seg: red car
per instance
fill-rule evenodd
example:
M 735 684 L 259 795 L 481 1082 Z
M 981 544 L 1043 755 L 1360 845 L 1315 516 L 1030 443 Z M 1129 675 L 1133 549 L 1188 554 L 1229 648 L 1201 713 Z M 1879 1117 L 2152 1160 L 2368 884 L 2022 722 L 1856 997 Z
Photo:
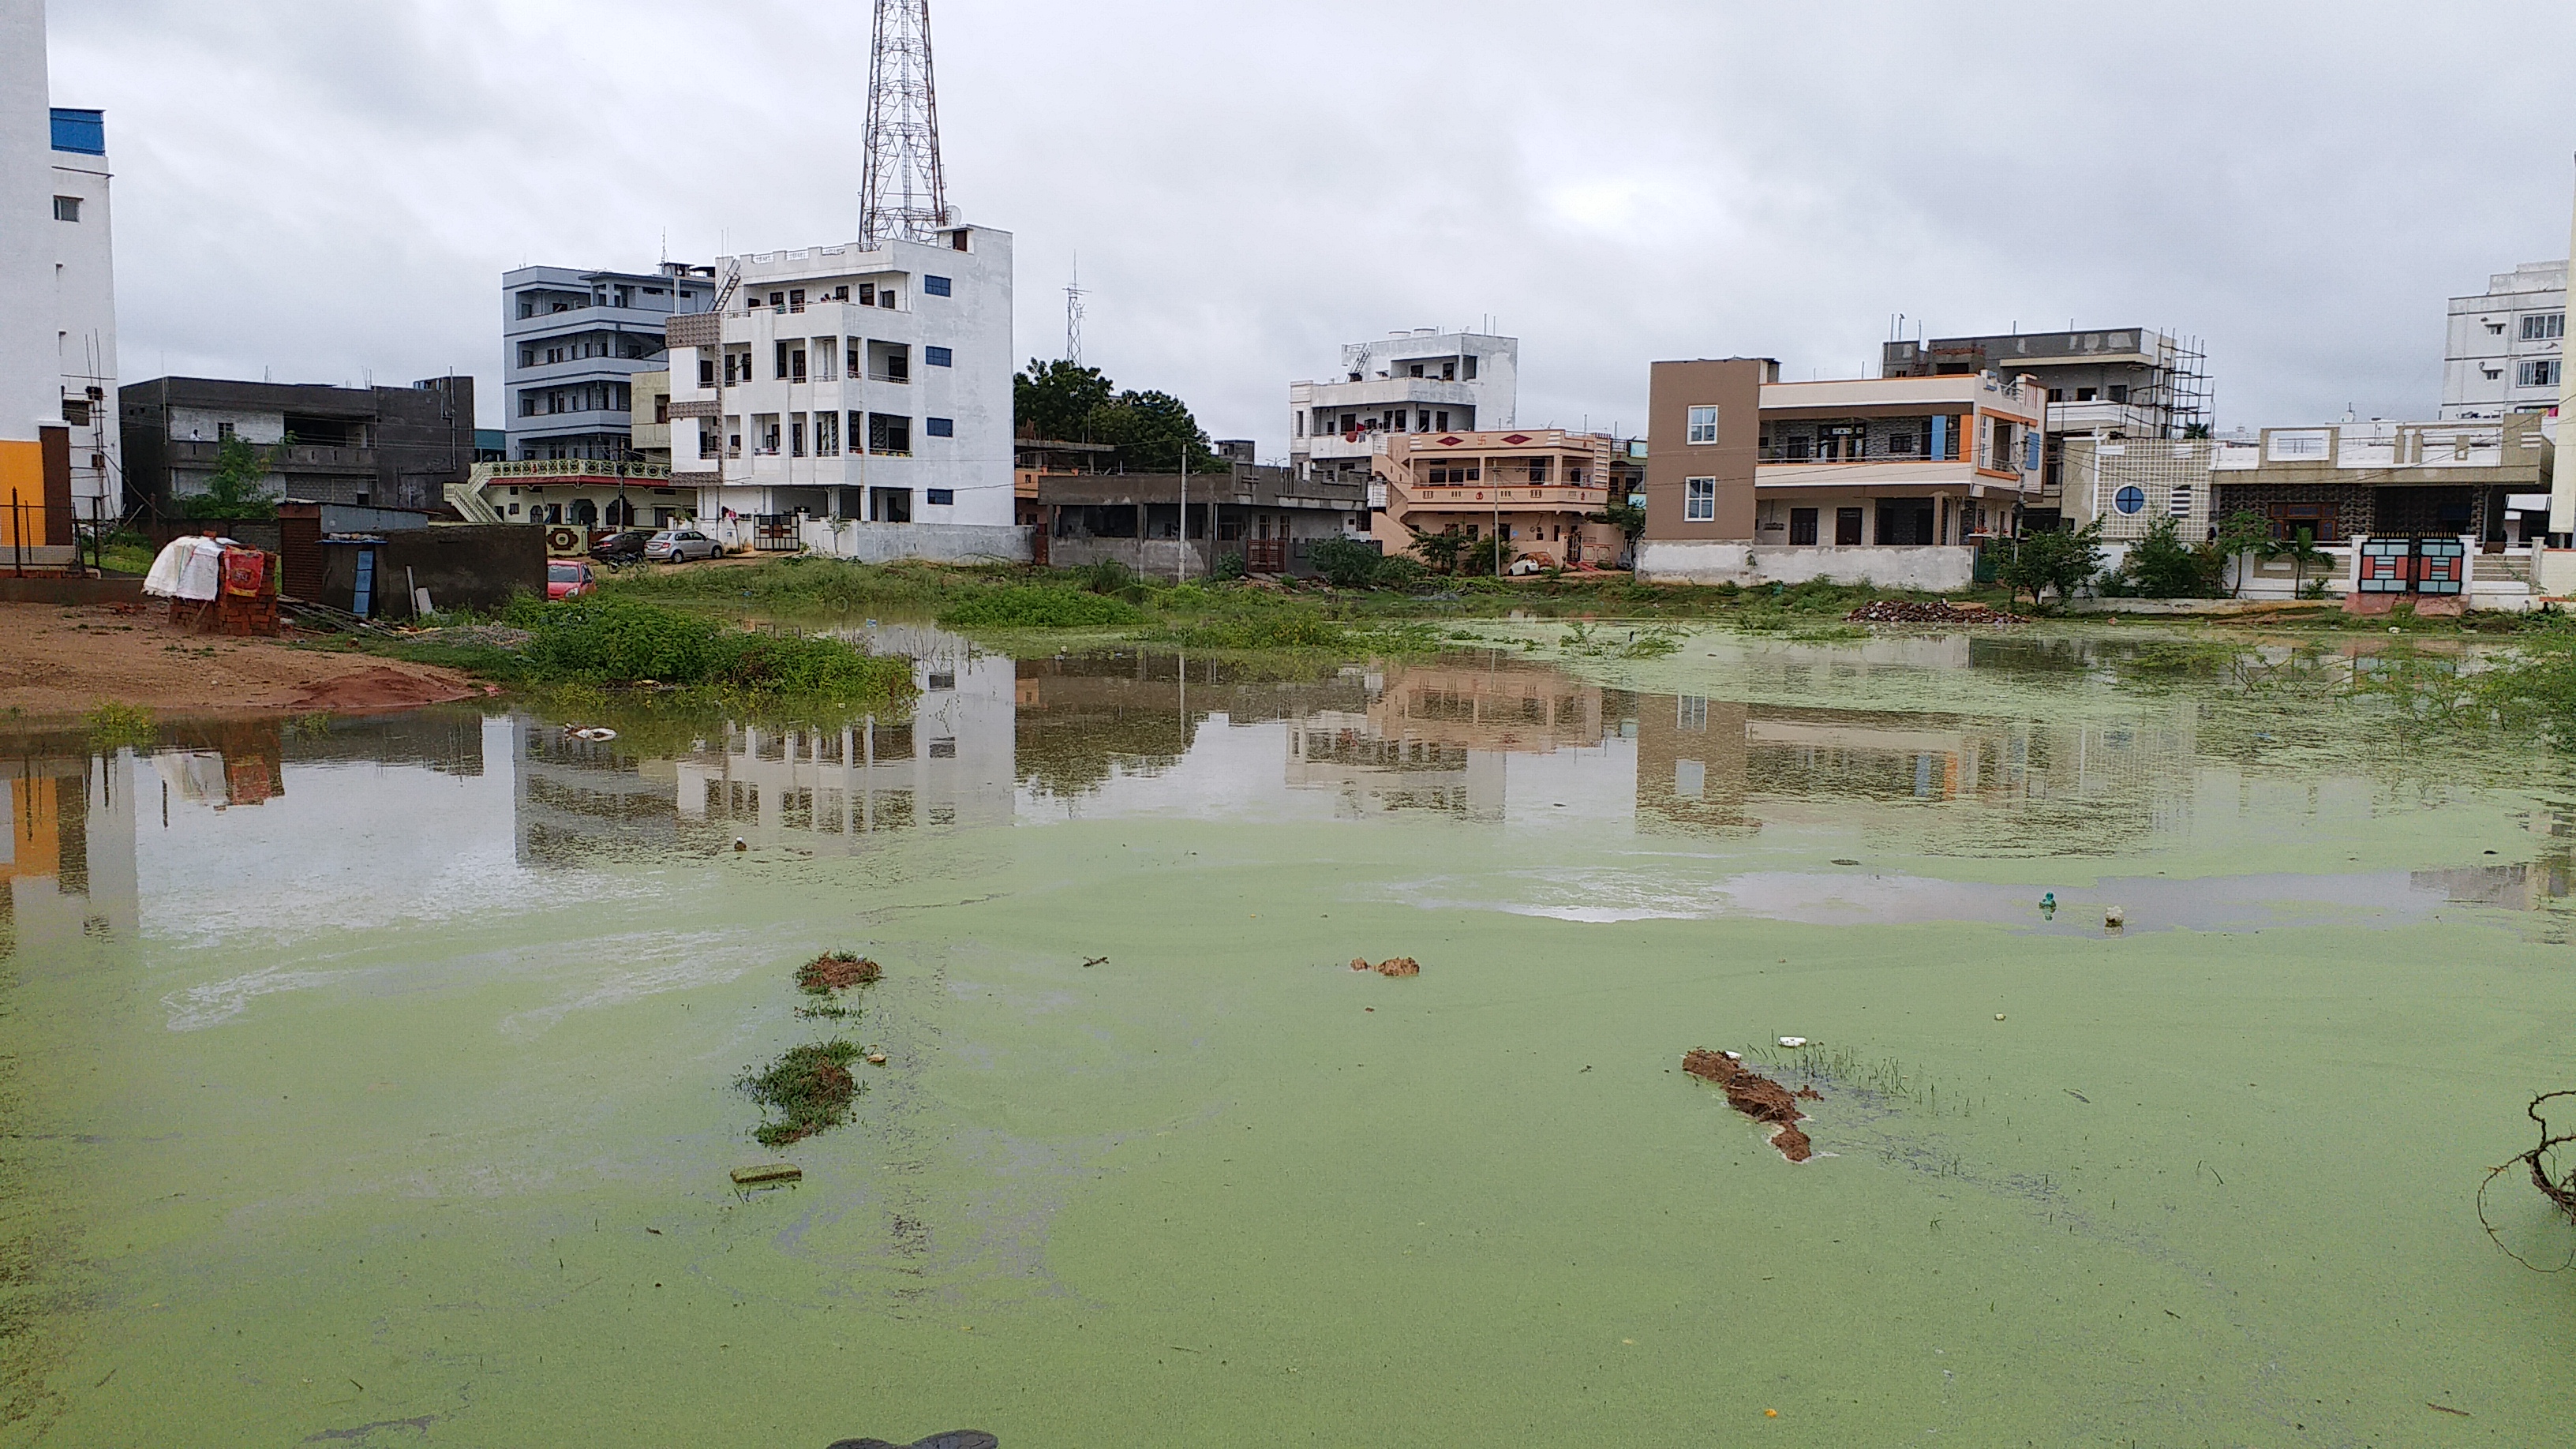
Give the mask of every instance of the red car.
M 596 583 L 590 564 L 577 560 L 554 559 L 547 563 L 547 596 L 550 602 L 595 593 Z

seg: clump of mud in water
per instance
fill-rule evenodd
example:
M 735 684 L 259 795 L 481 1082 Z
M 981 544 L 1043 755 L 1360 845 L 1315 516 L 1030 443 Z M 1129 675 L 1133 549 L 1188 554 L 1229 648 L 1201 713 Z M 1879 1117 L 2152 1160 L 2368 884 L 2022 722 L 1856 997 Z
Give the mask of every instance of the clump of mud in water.
M 1420 964 L 1412 957 L 1397 957 L 1379 963 L 1373 967 L 1365 958 L 1354 958 L 1351 964 L 1351 970 L 1363 972 L 1373 970 L 1387 977 L 1411 977 L 1420 975 Z
M 1754 1120 L 1773 1124 L 1778 1128 L 1769 1141 L 1789 1162 L 1807 1161 L 1813 1154 L 1811 1139 L 1797 1126 L 1804 1116 L 1798 1106 L 1799 1097 L 1822 1100 L 1810 1087 L 1794 1094 L 1779 1083 L 1750 1070 L 1729 1054 L 1703 1049 L 1691 1049 L 1682 1060 L 1683 1071 L 1720 1086 L 1732 1107 Z
M 798 969 L 797 978 L 798 987 L 808 994 L 820 996 L 855 986 L 875 983 L 882 978 L 882 968 L 875 961 L 844 951 L 826 952 Z
M 859 1087 L 848 1067 L 860 1054 L 858 1046 L 844 1039 L 792 1047 L 764 1069 L 746 1072 L 739 1084 L 757 1103 L 778 1113 L 778 1120 L 764 1122 L 753 1135 L 764 1147 L 783 1147 L 846 1122 Z

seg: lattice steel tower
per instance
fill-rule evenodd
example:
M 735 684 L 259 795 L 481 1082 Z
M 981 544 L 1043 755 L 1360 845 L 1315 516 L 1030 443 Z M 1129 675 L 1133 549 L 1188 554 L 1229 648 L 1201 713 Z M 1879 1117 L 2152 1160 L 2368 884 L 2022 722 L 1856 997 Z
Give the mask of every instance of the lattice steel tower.
M 861 241 L 872 248 L 893 237 L 929 243 L 952 218 L 946 201 L 938 135 L 928 0 L 876 0 L 868 110 L 865 135 L 867 167 L 861 198 Z

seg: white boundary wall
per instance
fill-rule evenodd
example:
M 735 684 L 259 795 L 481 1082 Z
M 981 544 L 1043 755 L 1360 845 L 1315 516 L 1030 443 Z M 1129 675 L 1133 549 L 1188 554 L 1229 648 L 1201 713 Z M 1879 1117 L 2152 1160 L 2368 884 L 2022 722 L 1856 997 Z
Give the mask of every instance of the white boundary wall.
M 910 559 L 952 563 L 999 562 L 1027 563 L 1033 558 L 1030 531 L 1027 526 L 936 523 L 900 524 L 809 518 L 802 521 L 800 535 L 810 553 L 865 563 L 882 563 Z M 747 537 L 748 527 L 739 530 Z
M 1741 585 L 1819 581 L 1925 591 L 1947 591 L 1968 588 L 1974 580 L 1974 551 L 1971 547 L 1944 545 L 1808 547 L 1782 548 L 1731 542 L 1645 540 L 1638 547 L 1637 576 L 1642 582 Z

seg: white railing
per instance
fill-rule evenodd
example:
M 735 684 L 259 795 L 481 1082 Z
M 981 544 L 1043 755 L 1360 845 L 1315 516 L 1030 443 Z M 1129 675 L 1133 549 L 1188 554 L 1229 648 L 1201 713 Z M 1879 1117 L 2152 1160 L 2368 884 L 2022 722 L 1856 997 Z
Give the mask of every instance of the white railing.
M 594 477 L 667 481 L 672 471 L 668 465 L 640 462 L 566 458 L 562 459 L 532 459 L 477 465 L 477 473 L 489 468 L 488 477 L 495 479 L 572 477 Z

